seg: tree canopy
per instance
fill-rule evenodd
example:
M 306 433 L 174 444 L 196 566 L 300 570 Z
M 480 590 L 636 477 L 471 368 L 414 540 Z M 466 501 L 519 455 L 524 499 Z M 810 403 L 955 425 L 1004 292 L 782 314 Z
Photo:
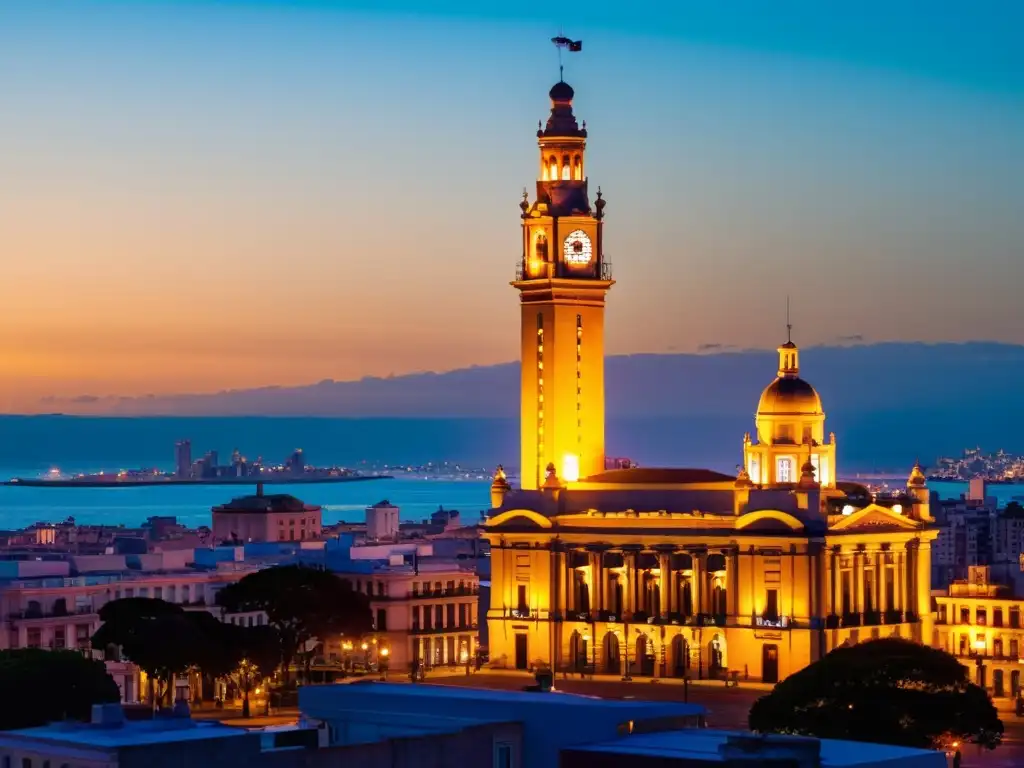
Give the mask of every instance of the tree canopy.
M 775 732 L 926 748 L 945 748 L 955 741 L 972 741 L 992 749 L 1001 741 L 1003 726 L 985 690 L 970 682 L 968 670 L 952 655 L 905 639 L 885 638 L 839 648 L 778 684 L 772 692 L 754 702 L 748 719 L 752 731 Z
M 5 730 L 34 727 L 69 718 L 89 720 L 93 704 L 120 702 L 120 692 L 115 682 L 107 673 L 103 662 L 89 659 L 77 652 L 65 650 L 19 649 L 0 651 L 0 690 L 5 692 L 0 699 L 0 729 Z
M 372 617 L 367 596 L 352 589 L 350 584 L 327 571 L 296 565 L 288 565 L 259 570 L 224 588 L 217 594 L 217 603 L 230 612 L 263 611 L 267 616 L 269 625 L 276 630 L 280 646 L 280 661 L 286 674 L 293 660 L 313 640 L 325 641 L 336 636 L 356 636 L 372 629 Z
M 165 686 L 176 675 L 180 675 L 192 667 L 198 667 L 214 677 L 226 675 L 238 664 L 238 652 L 227 627 L 206 611 L 185 611 L 180 606 L 157 599 L 143 598 L 125 598 L 107 603 L 98 612 L 103 623 L 91 639 L 96 648 L 119 647 L 123 655 L 146 672 L 151 679 Z M 165 691 L 159 690 L 156 699 L 161 699 Z

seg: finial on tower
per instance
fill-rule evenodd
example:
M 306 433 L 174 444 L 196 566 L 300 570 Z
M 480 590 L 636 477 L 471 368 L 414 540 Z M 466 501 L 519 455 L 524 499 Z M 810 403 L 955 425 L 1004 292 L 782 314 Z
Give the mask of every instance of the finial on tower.
M 787 343 L 790 344 L 792 343 L 792 328 L 790 312 L 790 298 L 787 294 L 786 301 L 786 317 L 787 339 Z

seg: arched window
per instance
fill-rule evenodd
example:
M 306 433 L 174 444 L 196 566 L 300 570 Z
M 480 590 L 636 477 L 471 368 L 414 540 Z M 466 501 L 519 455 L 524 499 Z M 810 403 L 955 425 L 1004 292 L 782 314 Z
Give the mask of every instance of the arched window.
M 562 159 L 562 180 L 571 180 L 571 172 L 570 159 L 568 155 L 564 155 Z
M 582 171 L 582 159 L 580 155 L 576 155 L 574 158 L 574 171 L 573 178 L 578 181 L 582 180 L 583 176 Z
M 558 164 L 556 156 L 550 156 L 548 161 L 549 169 L 549 179 L 553 181 L 558 179 Z
M 536 237 L 534 251 L 536 259 L 543 262 L 547 262 L 548 252 L 548 244 L 546 235 L 543 231 L 539 231 Z

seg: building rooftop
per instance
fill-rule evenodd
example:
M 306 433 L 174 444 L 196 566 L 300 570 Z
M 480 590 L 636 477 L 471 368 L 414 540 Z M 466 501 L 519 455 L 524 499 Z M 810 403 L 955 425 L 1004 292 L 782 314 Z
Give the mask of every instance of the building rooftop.
M 226 726 L 215 722 L 197 722 L 189 719 L 171 718 L 158 718 L 152 720 L 128 721 L 118 724 L 98 724 L 74 722 L 52 724 L 45 726 L 0 733 L 0 745 L 9 745 L 13 739 L 22 744 L 26 740 L 39 741 L 58 746 L 110 749 L 133 746 L 243 736 L 248 733 L 245 729 Z
M 610 470 L 585 478 L 583 482 L 592 483 L 632 485 L 663 484 L 690 484 L 724 482 L 735 483 L 735 477 L 711 470 L 698 468 L 631 468 Z
M 213 507 L 213 512 L 295 513 L 300 512 L 310 512 L 320 510 L 319 506 L 309 505 L 296 497 L 289 494 L 257 494 L 233 499 L 225 504 Z
M 585 695 L 553 691 L 549 693 L 428 684 L 408 685 L 370 681 L 356 684 L 359 697 L 369 703 L 372 697 L 392 697 L 432 699 L 439 702 L 438 706 L 443 708 L 446 702 L 464 701 L 519 704 L 552 704 L 560 706 L 574 706 L 619 711 L 625 714 L 648 715 L 654 717 L 669 715 L 681 716 L 706 714 L 705 707 L 694 704 L 627 699 L 604 699 Z
M 573 751 L 614 753 L 623 755 L 657 757 L 700 762 L 727 762 L 722 750 L 731 739 L 743 740 L 747 744 L 761 744 L 774 753 L 788 744 L 813 748 L 815 743 L 820 744 L 821 768 L 848 766 L 879 766 L 889 763 L 900 768 L 945 768 L 946 756 L 940 752 L 861 742 L 773 736 L 757 737 L 747 732 L 700 729 L 689 729 L 681 731 L 665 731 L 656 733 L 633 735 L 603 743 L 574 747 Z

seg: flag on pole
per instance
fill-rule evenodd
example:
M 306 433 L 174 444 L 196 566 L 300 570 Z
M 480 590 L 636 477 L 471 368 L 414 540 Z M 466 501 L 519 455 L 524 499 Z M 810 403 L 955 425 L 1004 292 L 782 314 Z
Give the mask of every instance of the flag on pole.
M 552 38 L 552 41 L 555 46 L 561 49 L 565 49 L 570 52 L 580 52 L 582 49 L 582 41 L 574 41 L 569 38 L 562 36 Z

